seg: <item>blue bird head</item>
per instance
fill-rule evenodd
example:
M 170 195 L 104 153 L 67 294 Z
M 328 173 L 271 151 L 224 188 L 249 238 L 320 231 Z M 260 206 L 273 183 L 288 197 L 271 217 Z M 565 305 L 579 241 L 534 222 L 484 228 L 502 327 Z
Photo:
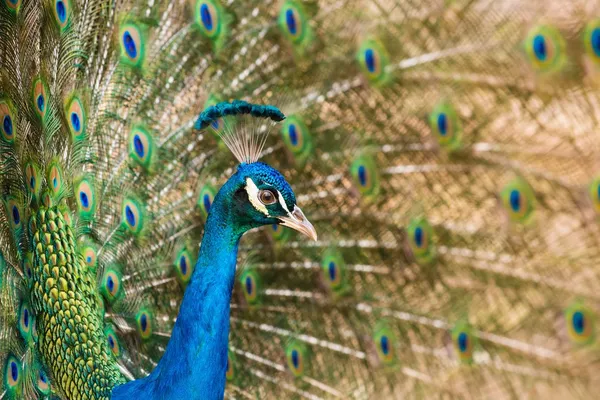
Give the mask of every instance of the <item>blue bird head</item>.
M 268 165 L 260 162 L 240 164 L 236 172 L 221 189 L 214 199 L 214 205 L 222 204 L 221 210 L 226 210 L 231 222 L 242 232 L 265 225 L 278 224 L 292 228 L 317 241 L 317 234 L 315 229 L 297 205 L 295 195 L 291 187 L 281 173 Z M 213 213 L 209 211 L 209 218 Z M 216 207 L 210 207 L 212 211 Z

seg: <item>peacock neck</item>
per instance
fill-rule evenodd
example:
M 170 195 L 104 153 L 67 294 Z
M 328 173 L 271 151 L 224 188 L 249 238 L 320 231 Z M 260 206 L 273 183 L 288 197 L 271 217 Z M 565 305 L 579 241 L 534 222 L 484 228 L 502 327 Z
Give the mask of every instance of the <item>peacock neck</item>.
M 230 214 L 230 207 L 225 200 L 228 196 L 217 195 L 208 216 L 197 262 L 191 279 L 186 289 L 177 319 L 164 355 L 154 370 L 147 378 L 129 383 L 128 393 L 148 393 L 152 399 L 223 399 L 226 376 L 230 309 L 230 302 L 234 281 L 238 248 L 238 244 L 244 230 L 237 227 Z M 113 393 L 113 398 L 125 398 L 125 392 L 120 392 L 118 387 Z

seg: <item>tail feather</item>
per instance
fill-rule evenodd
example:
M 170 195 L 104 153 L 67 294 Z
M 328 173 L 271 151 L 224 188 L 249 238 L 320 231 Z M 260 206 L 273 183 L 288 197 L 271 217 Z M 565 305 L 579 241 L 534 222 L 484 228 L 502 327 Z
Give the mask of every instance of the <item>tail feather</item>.
M 252 398 L 549 397 L 587 397 L 599 384 L 592 371 L 598 360 L 595 329 L 598 247 L 597 114 L 598 55 L 594 47 L 595 10 L 587 2 L 445 1 L 225 1 L 5 1 L 0 7 L 0 114 L 3 123 L 0 141 L 0 184 L 6 212 L 0 214 L 0 339 L 0 364 L 4 368 L 0 396 L 8 399 L 74 395 L 104 396 L 48 367 L 59 359 L 45 360 L 37 336 L 56 328 L 48 321 L 36 332 L 39 307 L 30 298 L 36 287 L 30 271 L 43 270 L 58 244 L 35 239 L 41 210 L 54 209 L 72 229 L 74 240 L 70 262 L 95 285 L 87 302 L 105 323 L 89 336 L 102 340 L 101 351 L 111 365 L 119 364 L 119 382 L 148 375 L 164 352 L 195 260 L 207 212 L 217 191 L 235 165 L 215 131 L 241 125 L 230 116 L 199 132 L 192 127 L 201 110 L 217 102 L 238 99 L 279 105 L 289 117 L 271 131 L 262 158 L 283 172 L 299 194 L 298 200 L 319 231 L 319 242 L 309 244 L 281 226 L 255 230 L 244 237 L 232 305 L 227 398 Z M 26 308 L 32 333 L 23 327 Z M 78 369 L 76 360 L 62 360 Z

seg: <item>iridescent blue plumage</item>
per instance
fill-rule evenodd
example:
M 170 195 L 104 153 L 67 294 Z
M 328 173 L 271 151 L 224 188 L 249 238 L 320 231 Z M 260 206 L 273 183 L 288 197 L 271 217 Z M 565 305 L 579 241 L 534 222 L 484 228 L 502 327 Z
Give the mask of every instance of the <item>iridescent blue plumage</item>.
M 210 207 L 198 259 L 192 276 L 187 286 L 178 317 L 165 353 L 156 367 L 148 377 L 114 388 L 112 399 L 117 400 L 143 395 L 147 399 L 222 399 L 226 380 L 230 303 L 235 276 L 238 246 L 241 236 L 248 230 L 264 225 L 281 223 L 280 219 L 288 217 L 289 211 L 295 209 L 296 198 L 291 188 L 280 173 L 263 163 L 240 164 L 238 170 L 221 188 Z M 280 201 L 264 205 L 264 209 L 254 203 L 253 184 L 260 189 L 276 191 L 275 196 L 280 196 L 285 208 Z M 144 314 L 140 322 L 142 331 L 148 323 Z M 253 283 L 249 282 L 250 291 L 254 290 Z

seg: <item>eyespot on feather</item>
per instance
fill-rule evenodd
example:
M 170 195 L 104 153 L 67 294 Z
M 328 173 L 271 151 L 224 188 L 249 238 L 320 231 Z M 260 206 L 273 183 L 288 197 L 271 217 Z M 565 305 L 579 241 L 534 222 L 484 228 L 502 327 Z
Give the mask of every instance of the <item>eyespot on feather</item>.
M 144 62 L 146 49 L 146 39 L 147 41 L 145 30 L 141 25 L 131 21 L 127 21 L 122 24 L 119 31 L 119 42 L 121 50 L 121 61 L 125 64 L 137 68 L 141 67 Z
M 141 339 L 145 340 L 149 340 L 152 336 L 153 330 L 153 320 L 152 313 L 147 309 L 141 309 L 136 316 L 136 324 L 138 333 Z
M 4 142 L 9 143 L 14 143 L 15 137 L 17 133 L 16 119 L 16 111 L 11 101 L 7 99 L 0 99 L 0 130 L 2 134 L 1 137 Z
M 549 25 L 539 25 L 531 28 L 526 37 L 524 43 L 525 50 L 530 64 L 536 72 L 545 74 L 552 73 L 559 71 L 565 66 L 567 60 L 566 53 L 566 43 L 560 31 L 554 27 Z
M 297 378 L 304 376 L 307 371 L 309 364 L 309 353 L 307 348 L 305 344 L 299 341 L 293 340 L 287 344 L 285 350 L 286 358 L 289 371 Z
M 473 355 L 476 342 L 476 338 L 470 325 L 465 322 L 458 322 L 451 332 L 452 341 L 456 356 L 462 363 L 469 364 L 473 363 Z
M 32 98 L 33 106 L 37 116 L 43 121 L 45 120 L 49 106 L 49 98 L 48 96 L 49 92 L 48 87 L 44 79 L 38 77 L 34 79 L 32 87 Z
M 528 223 L 532 218 L 535 208 L 535 195 L 532 188 L 529 185 L 523 178 L 517 177 L 510 182 L 501 190 L 501 196 L 504 207 L 511 221 L 521 223 Z
M 134 198 L 130 197 L 124 199 L 122 206 L 122 223 L 132 234 L 139 235 L 142 231 L 144 227 L 144 209 L 140 201 Z

